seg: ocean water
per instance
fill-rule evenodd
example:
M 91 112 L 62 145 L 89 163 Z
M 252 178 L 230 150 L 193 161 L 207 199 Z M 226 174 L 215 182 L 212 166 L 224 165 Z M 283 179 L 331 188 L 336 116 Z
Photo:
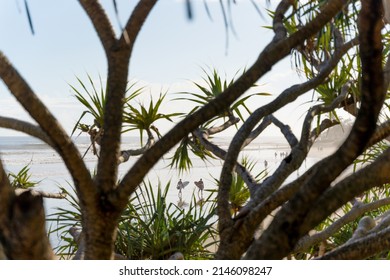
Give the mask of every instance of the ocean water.
M 25 166 L 29 166 L 32 181 L 39 182 L 36 188 L 51 192 L 59 192 L 61 186 L 71 190 L 72 182 L 71 177 L 59 155 L 50 147 L 38 139 L 25 136 L 17 136 L 13 137 L 0 137 L 0 157 L 7 172 L 16 173 Z M 169 203 L 179 203 L 178 192 L 176 186 L 179 179 L 190 182 L 183 192 L 183 200 L 187 203 L 191 201 L 193 194 L 198 192 L 193 182 L 202 178 L 205 185 L 205 190 L 216 190 L 215 178 L 219 179 L 223 162 L 217 159 L 204 162 L 197 158 L 193 158 L 193 165 L 190 172 L 180 174 L 175 170 L 168 167 L 170 162 L 169 158 L 173 155 L 174 149 L 154 166 L 146 178 L 157 188 L 159 180 L 164 187 L 167 182 L 171 180 L 171 186 L 167 198 Z M 281 153 L 289 154 L 290 149 L 286 141 L 282 138 L 270 137 L 253 142 L 241 154 L 256 162 L 254 173 L 258 173 L 266 168 L 269 175 L 277 167 L 282 159 Z M 84 160 L 86 165 L 92 172 L 96 166 L 97 160 L 89 148 L 90 144 L 88 137 L 78 137 L 75 142 L 81 154 L 85 153 Z M 44 198 L 47 216 L 55 212 L 57 207 L 68 208 L 67 200 L 51 199 Z M 124 137 L 122 143 L 122 149 L 140 148 L 138 137 Z M 310 156 L 297 172 L 291 175 L 289 181 L 301 174 L 319 158 Z M 127 162 L 119 166 L 119 177 L 124 176 L 129 169 L 136 161 L 138 157 L 133 157 Z M 214 138 L 212 142 L 227 150 L 230 138 L 225 138 Z M 54 248 L 62 241 L 57 237 L 52 235 L 51 241 Z M 203 195 L 207 197 L 207 192 Z
M 11 172 L 16 173 L 26 165 L 30 167 L 31 180 L 39 182 L 37 188 L 47 191 L 53 192 L 57 192 L 60 185 L 68 189 L 72 184 L 72 180 L 60 156 L 50 147 L 38 139 L 26 136 L 0 137 L 0 157 L 7 172 Z M 160 180 L 164 186 L 167 181 L 171 180 L 173 188 L 168 194 L 173 203 L 177 198 L 177 189 L 175 188 L 178 180 L 189 181 L 190 183 L 183 193 L 183 198 L 191 198 L 192 194 L 191 189 L 195 190 L 195 186 L 192 181 L 198 181 L 201 177 L 205 183 L 205 188 L 211 189 L 216 188 L 214 178 L 219 178 L 221 169 L 223 162 L 218 159 L 212 159 L 205 162 L 196 157 L 192 159 L 193 165 L 190 172 L 180 174 L 175 170 L 168 167 L 170 163 L 170 157 L 174 154 L 174 149 L 158 162 L 148 174 L 146 179 L 157 185 Z M 242 152 L 242 156 L 248 157 L 251 161 L 256 162 L 255 173 L 258 173 L 267 167 L 268 174 L 270 174 L 276 169 L 282 159 L 281 153 L 289 154 L 290 149 L 286 141 L 282 138 L 272 137 L 268 137 L 254 142 L 250 145 Z M 81 154 L 85 154 L 84 161 L 87 166 L 92 172 L 95 168 L 97 163 L 97 157 L 93 155 L 88 137 L 77 137 L 75 142 Z M 121 149 L 132 149 L 141 147 L 137 137 L 124 137 L 122 143 Z M 136 161 L 139 157 L 131 157 L 129 161 L 120 165 L 119 170 L 119 178 L 124 176 L 129 169 Z M 295 179 L 298 174 L 303 172 L 317 160 L 316 156 L 309 156 L 306 161 L 297 172 L 296 176 L 293 173 L 291 179 Z M 227 150 L 229 143 L 231 139 L 227 137 L 223 138 L 213 138 L 214 143 Z M 48 213 L 53 205 L 54 208 L 59 200 L 52 199 L 48 199 L 49 208 Z

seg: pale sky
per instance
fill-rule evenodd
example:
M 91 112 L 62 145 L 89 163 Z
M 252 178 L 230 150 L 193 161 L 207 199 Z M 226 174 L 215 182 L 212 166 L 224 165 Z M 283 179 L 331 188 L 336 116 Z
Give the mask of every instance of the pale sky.
M 142 29 L 136 42 L 131 61 L 129 80 L 137 80 L 149 86 L 144 96 L 158 96 L 160 90 L 168 91 L 168 100 L 175 98 L 173 92 L 191 89 L 191 81 L 198 81 L 203 77 L 202 68 L 213 67 L 230 79 L 239 70 L 250 66 L 271 38 L 272 32 L 262 27 L 271 23 L 264 9 L 263 18 L 258 14 L 250 1 L 237 1 L 238 5 L 232 5 L 231 14 L 236 35 L 230 30 L 228 34 L 229 43 L 226 49 L 226 34 L 219 1 L 208 1 L 212 20 L 208 16 L 202 1 L 193 0 L 194 19 L 190 22 L 186 16 L 184 0 L 160 0 L 153 10 Z M 68 84 L 77 85 L 76 75 L 87 82 L 86 72 L 95 79 L 106 74 L 106 63 L 103 51 L 97 36 L 87 16 L 76 0 L 32 0 L 28 1 L 36 35 L 31 35 L 23 0 L 12 1 L 0 1 L 0 49 L 9 59 L 48 106 L 66 129 L 70 133 L 82 110 L 75 99 Z M 291 67 L 291 61 L 287 59 L 276 66 L 271 73 L 257 83 L 262 85 L 255 91 L 266 91 L 276 96 L 285 88 L 299 81 Z M 27 115 L 0 81 L 0 115 L 28 119 Z M 280 115 L 281 120 L 299 129 L 295 125 L 307 107 L 301 105 L 311 97 L 311 93 L 303 100 L 298 100 Z M 121 24 L 125 23 L 136 1 L 117 0 Z M 120 30 L 114 12 L 112 0 L 105 0 L 101 3 L 106 8 L 115 29 Z M 273 97 L 258 97 L 250 100 L 250 108 L 255 109 L 269 100 Z M 191 108 L 191 104 L 180 104 L 176 107 L 170 102 L 162 110 Z M 0 129 L 0 135 L 14 135 L 10 130 Z M 260 7 L 266 8 L 265 0 L 260 0 Z

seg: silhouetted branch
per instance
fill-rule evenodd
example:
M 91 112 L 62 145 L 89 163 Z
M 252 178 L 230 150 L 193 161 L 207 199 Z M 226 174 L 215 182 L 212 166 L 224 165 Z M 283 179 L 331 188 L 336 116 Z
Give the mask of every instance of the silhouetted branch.
M 369 203 L 365 204 L 360 202 L 354 205 L 350 211 L 340 218 L 334 222 L 332 224 L 322 231 L 314 234 L 305 236 L 299 240 L 294 249 L 294 252 L 300 252 L 305 251 L 311 247 L 325 240 L 334 234 L 338 231 L 345 225 L 349 223 L 354 221 L 365 213 L 379 208 L 386 205 L 390 204 L 390 198 L 385 198 Z
M 317 76 L 304 83 L 295 85 L 282 92 L 275 100 L 253 112 L 249 118 L 243 124 L 234 138 L 229 148 L 232 152 L 231 156 L 231 160 L 236 159 L 238 155 L 238 152 L 244 143 L 249 139 L 248 136 L 252 134 L 252 130 L 261 119 L 273 113 L 287 104 L 294 101 L 301 95 L 321 84 L 328 76 L 336 66 L 345 53 L 351 48 L 357 44 L 357 39 L 355 38 L 343 45 L 324 66 Z M 226 160 L 224 165 L 226 169 L 222 172 L 222 176 L 228 176 L 231 167 Z M 223 200 L 228 195 L 223 184 L 219 192 L 219 194 L 223 196 L 219 199 Z M 229 182 L 227 182 L 225 187 L 229 186 Z M 230 211 L 226 207 L 225 211 Z M 263 129 L 264 125 L 260 128 Z M 266 120 L 264 124 L 267 124 Z M 224 206 L 228 207 L 228 205 Z
M 79 0 L 81 5 L 89 17 L 95 29 L 100 40 L 107 55 L 112 51 L 112 49 L 116 43 L 115 33 L 112 27 L 112 25 L 107 15 L 99 2 L 95 0 Z
M 360 110 L 350 134 L 346 140 L 333 155 L 321 161 L 319 167 L 310 179 L 301 187 L 299 191 L 289 202 L 285 204 L 275 217 L 271 224 L 258 240 L 252 243 L 244 258 L 277 259 L 284 257 L 292 250 L 296 243 L 309 229 L 307 224 L 302 222 L 302 218 L 306 216 L 313 204 L 329 186 L 332 181 L 362 152 L 375 129 L 376 121 L 384 99 L 382 63 L 382 56 L 381 27 L 381 2 L 370 0 L 362 3 L 362 7 L 359 18 L 360 44 L 360 52 L 363 76 L 361 89 L 362 101 Z
M 137 5 L 134 9 L 131 16 L 127 22 L 124 30 L 121 36 L 120 41 L 121 45 L 127 44 L 127 45 L 132 47 L 140 30 L 146 19 L 157 2 L 157 0 L 140 0 Z
M 232 114 L 229 118 L 229 120 L 222 124 L 222 125 L 210 128 L 205 130 L 205 132 L 207 135 L 211 135 L 219 133 L 225 130 L 238 123 L 240 120 L 239 118 L 235 118 Z
M 48 136 L 44 133 L 40 127 L 32 124 L 28 122 L 7 117 L 1 117 L 0 115 L 0 127 L 10 129 L 24 133 L 39 139 L 41 140 L 53 148 L 56 149 L 54 145 Z
M 141 182 L 144 176 L 158 160 L 184 137 L 194 130 L 200 125 L 214 116 L 224 112 L 233 102 L 247 90 L 261 77 L 270 70 L 271 66 L 290 53 L 291 49 L 301 43 L 307 38 L 317 33 L 322 27 L 327 22 L 340 10 L 346 1 L 333 0 L 323 10 L 316 18 L 294 34 L 284 40 L 274 44 L 271 42 L 260 55 L 252 67 L 251 67 L 225 91 L 212 101 L 179 123 L 163 137 L 137 161 L 124 177 L 117 189 L 119 193 L 111 194 L 113 201 L 121 200 L 124 206 L 129 196 L 137 187 Z M 296 97 L 290 97 L 292 101 L 297 98 L 300 94 L 296 94 Z M 226 199 L 226 208 L 230 209 Z M 230 220 L 230 210 L 227 210 Z M 227 185 L 231 185 L 230 180 Z M 233 162 L 236 162 L 236 156 Z
M 211 152 L 219 158 L 223 160 L 224 159 L 226 155 L 226 151 L 214 144 L 207 140 L 207 133 L 203 132 L 199 129 L 198 129 L 193 132 L 194 136 L 198 138 L 201 143 L 207 150 Z M 236 165 L 235 170 L 238 175 L 243 179 L 247 186 L 250 192 L 250 193 L 254 193 L 255 189 L 254 188 L 256 185 L 256 181 L 253 177 L 251 173 L 246 169 L 246 167 L 241 164 L 237 162 Z
M 299 143 L 296 137 L 291 130 L 290 126 L 284 124 L 274 116 L 272 115 L 270 115 L 271 119 L 271 122 L 280 129 L 280 130 L 289 144 L 291 148 L 292 148 Z
M 28 112 L 39 125 L 45 134 L 49 137 L 57 152 L 59 153 L 68 169 L 75 183 L 76 188 L 79 192 L 81 202 L 88 201 L 92 203 L 96 188 L 93 187 L 91 177 L 89 171 L 86 167 L 77 148 L 70 138 L 47 108 L 35 94 L 28 84 L 7 59 L 0 51 L 0 76 L 6 85 L 19 102 Z
M 377 233 L 370 234 L 363 238 L 358 239 L 355 241 L 345 245 L 341 246 L 317 259 L 324 260 L 329 260 L 336 259 L 340 260 L 357 259 L 365 259 L 381 252 L 388 251 L 390 248 L 390 227 Z
M 155 141 L 156 140 L 152 137 L 153 138 L 148 138 L 148 140 L 144 146 L 138 149 L 132 149 L 121 151 L 121 155 L 119 156 L 118 161 L 119 164 L 124 162 L 128 161 L 131 156 L 136 156 L 141 155 L 151 147 L 154 145 Z

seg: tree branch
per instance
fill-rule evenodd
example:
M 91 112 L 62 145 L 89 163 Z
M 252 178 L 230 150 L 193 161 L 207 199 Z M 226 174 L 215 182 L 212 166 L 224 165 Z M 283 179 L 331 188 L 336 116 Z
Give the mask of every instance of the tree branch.
M 280 129 L 280 130 L 289 144 L 291 148 L 292 148 L 298 144 L 298 141 L 296 137 L 291 130 L 290 126 L 284 124 L 275 117 L 272 115 L 270 115 L 271 119 L 271 122 Z
M 193 133 L 195 137 L 197 137 L 201 143 L 207 150 L 211 152 L 219 158 L 223 160 L 224 160 L 227 152 L 216 145 L 208 141 L 207 137 L 207 133 L 203 132 L 199 129 L 196 129 Z M 236 165 L 235 170 L 238 175 L 242 178 L 248 187 L 250 193 L 254 193 L 256 184 L 256 181 L 250 173 L 246 168 L 246 167 L 241 164 L 237 162 Z
M 113 29 L 110 21 L 104 10 L 99 2 L 95 0 L 79 0 L 80 5 L 81 5 L 87 14 L 90 19 L 101 42 L 107 56 L 112 50 L 116 43 L 115 33 Z
M 381 126 L 376 127 L 376 130 L 373 136 L 370 140 L 367 145 L 367 148 L 383 140 L 388 138 L 390 135 L 390 120 L 389 120 L 379 125 Z
M 85 165 L 77 148 L 52 114 L 48 111 L 47 107 L 43 104 L 30 87 L 1 52 L 0 53 L 0 76 L 6 85 L 19 102 L 28 112 L 39 125 L 43 131 L 50 139 L 54 146 L 55 150 L 59 153 L 67 167 L 75 183 L 76 188 L 79 194 L 80 201 L 81 205 L 85 205 L 86 202 L 93 203 L 93 196 L 97 190 L 92 185 L 91 175 Z
M 238 215 L 240 217 L 247 215 L 251 206 L 256 207 L 250 214 L 253 218 L 248 217 L 247 222 L 239 221 L 235 222 L 235 229 L 231 238 L 226 238 L 227 244 L 221 244 L 217 253 L 217 258 L 240 258 L 249 245 L 242 242 L 246 238 L 250 239 L 257 227 L 258 221 L 262 221 L 271 211 L 286 201 L 282 199 L 284 195 L 277 193 L 286 191 L 291 195 L 295 193 L 298 188 L 315 172 L 311 169 L 291 184 L 291 190 L 287 186 L 278 191 L 275 196 L 273 195 L 269 198 L 276 199 L 281 195 L 281 202 L 273 204 L 272 202 L 262 201 L 267 196 L 258 194 L 261 199 L 257 200 L 260 204 L 257 207 L 250 201 Z M 343 45 L 334 55 L 322 69 L 317 76 L 302 84 L 293 86 L 286 90 L 273 102 L 255 111 L 252 115 L 261 119 L 262 114 L 275 111 L 290 101 L 285 99 L 291 98 L 292 101 L 300 95 L 321 84 L 327 77 L 338 63 L 342 56 L 351 48 L 357 44 L 356 38 Z M 324 120 L 321 124 L 319 129 L 314 129 L 310 135 L 306 133 L 302 133 L 301 138 L 302 148 L 298 149 L 299 145 L 295 148 L 298 152 L 292 151 L 293 159 L 297 161 L 297 155 L 303 154 L 302 151 L 306 150 L 304 140 L 307 134 L 310 138 L 307 148 L 309 149 L 311 145 L 317 137 L 319 133 L 336 124 L 328 120 Z M 263 119 L 259 127 L 252 131 L 249 138 L 243 143 L 246 145 L 255 138 L 270 124 L 270 114 Z M 276 187 L 269 187 L 275 190 L 285 179 L 278 180 L 279 183 L 271 181 L 276 180 L 280 177 L 274 173 L 273 176 L 267 178 L 262 184 L 262 190 L 267 185 L 276 185 Z M 310 122 L 306 121 L 307 125 L 305 131 L 310 129 Z M 255 125 L 257 120 L 253 119 L 251 125 Z M 280 170 L 285 170 L 280 166 Z M 242 226 L 243 230 L 238 228 Z M 230 235 L 227 231 L 226 235 Z M 301 162 L 304 160 L 301 157 Z M 268 211 L 267 209 L 273 209 Z
M 351 48 L 357 44 L 357 37 L 344 45 L 334 55 L 322 69 L 317 76 L 304 83 L 295 85 L 282 92 L 275 100 L 253 112 L 249 118 L 243 124 L 233 139 L 229 148 L 230 156 L 231 160 L 237 159 L 240 149 L 247 139 L 255 125 L 264 117 L 273 113 L 287 104 L 294 101 L 301 95 L 321 84 L 326 79 L 336 66 L 345 53 Z M 219 193 L 221 195 L 220 199 L 222 200 L 227 198 L 228 194 L 227 188 L 229 187 L 229 182 L 231 179 L 227 178 L 226 184 L 222 184 Z M 229 176 L 231 168 L 231 165 L 225 160 L 222 176 Z M 228 208 L 222 211 L 227 212 Z M 229 228 L 229 225 L 225 226 Z
M 260 124 L 252 131 L 244 142 L 242 148 L 243 146 L 243 148 L 247 146 L 251 143 L 272 123 L 271 120 L 271 115 L 267 115 L 269 116 L 265 116 Z
M 257 229 L 259 224 L 273 211 L 278 207 L 282 205 L 292 197 L 299 189 L 314 173 L 314 168 L 312 168 L 291 183 L 264 197 L 260 200 L 256 200 L 256 195 L 251 197 L 251 199 L 248 204 L 244 206 L 234 220 L 234 225 L 230 230 L 229 238 L 226 238 L 225 243 L 221 242 L 219 249 L 217 253 L 217 258 L 230 259 L 237 259 L 241 257 L 252 241 L 252 237 Z M 328 120 L 324 120 L 320 126 L 320 133 L 335 124 Z M 258 189 L 264 185 L 268 184 L 268 181 L 279 176 L 274 174 L 263 181 L 261 185 L 255 187 Z M 293 150 L 291 154 L 296 154 L 297 152 Z M 226 231 L 225 236 L 229 233 Z M 316 132 L 314 135 L 319 135 Z M 318 132 L 318 129 L 314 130 Z
M 270 178 L 269 178 L 259 186 L 257 192 L 248 206 L 251 207 L 261 202 L 281 185 L 303 162 L 306 159 L 307 155 L 315 140 L 321 132 L 334 125 L 338 124 L 338 122 L 331 121 L 327 119 L 324 120 L 319 127 L 311 131 L 312 122 L 315 116 L 321 113 L 326 113 L 331 111 L 338 107 L 344 99 L 347 94 L 347 90 L 348 86 L 344 85 L 344 90 L 338 97 L 334 99 L 332 103 L 326 106 L 322 104 L 314 106 L 310 108 L 304 120 L 301 134 L 301 138 L 298 144 L 294 146 L 289 156 L 283 160 L 277 169 Z
M 120 41 L 120 45 L 134 45 L 137 36 L 147 17 L 157 2 L 157 0 L 140 0 L 136 7 L 135 7 L 133 12 L 131 16 L 126 24 L 124 31 L 121 36 Z
M 276 42 L 286 38 L 287 34 L 287 31 L 283 23 L 285 13 L 286 13 L 291 6 L 292 2 L 289 0 L 284 0 L 280 2 L 275 11 L 275 14 L 273 20 L 273 28 L 275 35 L 273 41 Z
M 24 133 L 39 139 L 53 148 L 56 149 L 54 145 L 48 136 L 44 133 L 40 127 L 24 121 L 15 119 L 13 118 L 4 117 L 0 116 L 0 127 L 10 129 Z
M 235 118 L 232 114 L 229 118 L 229 120 L 225 122 L 225 123 L 219 126 L 213 127 L 210 128 L 205 130 L 205 133 L 208 135 L 213 135 L 221 132 L 238 123 L 240 120 L 239 118 Z
M 49 193 L 42 190 L 37 190 L 32 188 L 24 189 L 20 188 L 16 188 L 15 191 L 16 196 L 20 195 L 25 192 L 29 192 L 34 196 L 39 196 L 45 198 L 59 199 L 63 199 L 66 198 L 66 194 L 64 193 Z
M 386 251 L 390 250 L 390 228 L 386 229 L 374 234 L 370 234 L 366 237 L 357 240 L 348 244 L 341 246 L 317 259 L 324 260 L 333 260 L 337 259 L 341 260 L 354 259 L 365 259 L 376 254 Z
M 131 156 L 136 156 L 141 155 L 144 153 L 154 145 L 155 141 L 154 137 L 149 137 L 147 143 L 142 147 L 138 149 L 133 149 L 121 151 L 121 155 L 119 156 L 118 161 L 119 164 L 128 161 Z
M 374 186 L 379 186 L 390 182 L 388 175 L 388 171 L 390 167 L 390 149 L 388 149 L 371 164 L 361 169 L 339 182 L 321 196 L 311 208 L 310 211 L 306 217 L 302 222 L 308 226 L 314 226 L 327 217 L 331 213 L 332 213 L 338 209 L 343 205 L 357 196 L 366 191 Z
M 362 105 L 351 132 L 347 139 L 333 155 L 323 160 L 314 174 L 310 179 L 290 201 L 282 207 L 269 227 L 258 240 L 253 243 L 247 252 L 245 258 L 276 259 L 284 257 L 292 250 L 298 240 L 311 229 L 302 221 L 319 196 L 327 189 L 332 181 L 362 152 L 374 131 L 378 115 L 383 103 L 385 93 L 383 86 L 381 30 L 381 2 L 372 0 L 363 1 L 360 16 L 360 40 L 361 44 L 360 51 L 363 75 L 361 93 L 362 91 Z
M 110 52 L 107 57 L 108 67 L 107 87 L 108 87 L 104 112 L 104 133 L 102 137 L 100 156 L 97 167 L 96 182 L 100 191 L 105 194 L 112 192 L 116 189 L 118 166 L 118 155 L 120 152 L 120 139 L 122 126 L 123 110 L 124 105 L 123 101 L 126 91 L 129 66 L 129 62 L 136 38 L 146 18 L 155 4 L 157 0 L 141 0 L 134 9 L 126 26 L 126 31 L 119 40 L 115 49 Z M 117 207 L 118 201 L 111 201 L 104 195 L 102 199 L 104 206 L 110 208 L 116 208 L 119 213 L 122 209 Z M 128 35 L 128 42 L 124 39 L 124 34 Z M 125 200 L 124 198 L 121 207 L 125 207 Z
M 291 49 L 301 43 L 307 38 L 318 32 L 323 25 L 327 22 L 342 8 L 346 1 L 344 0 L 331 0 L 322 13 L 318 17 L 296 33 L 276 44 L 271 43 L 260 55 L 252 67 L 237 80 L 227 89 L 215 99 L 190 116 L 184 119 L 171 130 L 139 159 L 128 172 L 124 177 L 118 188 L 118 192 L 113 192 L 111 196 L 113 201 L 121 201 L 122 206 L 124 206 L 129 196 L 136 188 L 140 183 L 145 174 L 151 169 L 161 156 L 167 152 L 183 138 L 200 125 L 214 116 L 223 112 L 241 95 L 247 90 L 277 62 L 290 53 Z
M 338 231 L 345 225 L 349 223 L 354 221 L 365 213 L 379 208 L 386 205 L 390 204 L 390 198 L 386 198 L 366 204 L 360 203 L 355 204 L 350 211 L 322 231 L 309 236 L 309 235 L 305 236 L 299 240 L 295 247 L 293 251 L 294 253 L 306 251 L 311 247 L 325 240 L 334 234 Z

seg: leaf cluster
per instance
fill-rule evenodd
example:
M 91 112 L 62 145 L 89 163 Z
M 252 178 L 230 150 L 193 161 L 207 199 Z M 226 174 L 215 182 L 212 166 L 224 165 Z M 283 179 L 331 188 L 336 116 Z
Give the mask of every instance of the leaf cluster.
M 118 252 L 130 259 L 166 259 L 176 252 L 181 252 L 185 259 L 208 259 L 212 257 L 212 253 L 210 249 L 215 243 L 216 230 L 214 228 L 214 212 L 215 206 L 211 205 L 209 209 L 204 204 L 198 207 L 194 197 L 188 209 L 181 208 L 172 203 L 167 204 L 167 194 L 170 187 L 170 182 L 167 183 L 163 189 L 159 183 L 157 187 L 157 194 L 155 187 L 149 182 L 143 184 L 136 194 L 129 202 L 128 206 L 123 214 L 118 227 L 118 235 L 116 246 Z
M 167 183 L 163 189 L 159 182 L 157 188 L 149 182 L 143 184 L 129 201 L 120 219 L 117 229 L 117 238 L 115 244 L 115 251 L 129 259 L 165 259 L 177 252 L 181 252 L 186 259 L 208 259 L 212 258 L 211 248 L 216 245 L 215 212 L 215 204 L 208 198 L 204 204 L 198 205 L 195 200 L 195 195 L 188 209 L 180 208 L 173 203 L 167 204 L 167 196 L 171 183 Z M 70 258 L 76 253 L 78 246 L 68 230 L 73 227 L 81 228 L 81 211 L 77 197 L 70 191 L 65 188 L 61 187 L 62 192 L 67 194 L 66 200 L 69 205 L 65 208 L 59 206 L 56 212 L 50 215 L 47 220 L 53 223 L 49 234 L 56 234 L 61 237 L 61 243 L 55 248 L 56 254 L 64 258 Z
M 31 187 L 35 187 L 39 182 L 33 181 L 31 180 L 31 176 L 30 169 L 29 165 L 25 165 L 18 173 L 9 172 L 7 175 L 12 187 L 26 189 Z

